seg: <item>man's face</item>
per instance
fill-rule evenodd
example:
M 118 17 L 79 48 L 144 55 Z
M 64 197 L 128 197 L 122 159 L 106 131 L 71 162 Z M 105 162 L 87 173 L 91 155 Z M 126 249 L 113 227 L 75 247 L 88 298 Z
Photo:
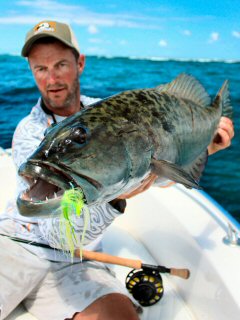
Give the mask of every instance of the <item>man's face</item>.
M 84 67 L 84 58 L 81 54 L 77 62 L 71 49 L 58 42 L 49 44 L 35 44 L 31 50 L 28 57 L 31 69 L 35 78 L 39 90 L 47 107 L 55 113 L 63 116 L 67 116 L 73 114 L 77 111 L 79 111 L 80 106 L 79 95 L 80 97 L 79 80 L 79 76 L 82 72 Z

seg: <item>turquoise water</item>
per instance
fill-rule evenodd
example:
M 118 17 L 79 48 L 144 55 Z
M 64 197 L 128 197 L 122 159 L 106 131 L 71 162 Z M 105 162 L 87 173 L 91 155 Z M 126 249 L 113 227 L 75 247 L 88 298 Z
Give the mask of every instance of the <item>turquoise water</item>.
M 239 184 L 240 180 L 240 106 L 240 62 L 230 62 L 170 61 L 161 61 L 154 59 L 107 58 L 103 57 L 87 57 L 86 67 L 83 75 L 81 78 L 81 88 L 82 94 L 94 97 L 106 97 L 124 90 L 138 88 L 154 87 L 162 83 L 169 82 L 181 72 L 189 73 L 196 77 L 204 86 L 210 95 L 214 97 L 221 86 L 225 79 L 229 79 L 230 85 L 231 101 L 234 108 L 235 137 L 230 148 L 220 152 L 210 157 L 200 185 L 240 222 L 240 188 Z M 0 120 L 0 146 L 6 148 L 11 146 L 11 138 L 14 130 L 17 124 L 24 116 L 28 114 L 32 107 L 36 102 L 39 95 L 27 63 L 24 59 L 16 56 L 0 55 L 0 111 L 1 115 Z

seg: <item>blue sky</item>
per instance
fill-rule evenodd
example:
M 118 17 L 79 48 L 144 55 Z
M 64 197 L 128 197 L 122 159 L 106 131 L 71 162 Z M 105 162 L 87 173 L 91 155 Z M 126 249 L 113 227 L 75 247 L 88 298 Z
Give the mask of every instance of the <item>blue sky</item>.
M 173 0 L 147 0 L 116 1 L 106 0 L 70 1 L 54 0 L 18 0 L 8 1 L 0 0 L 1 9 L 0 14 L 0 38 L 1 42 L 0 53 L 19 54 L 27 31 L 38 22 L 45 19 L 56 20 L 70 23 L 76 35 L 83 53 L 90 55 L 177 58 L 190 59 L 217 59 L 240 60 L 240 11 L 239 0 L 211 0 L 205 1 Z

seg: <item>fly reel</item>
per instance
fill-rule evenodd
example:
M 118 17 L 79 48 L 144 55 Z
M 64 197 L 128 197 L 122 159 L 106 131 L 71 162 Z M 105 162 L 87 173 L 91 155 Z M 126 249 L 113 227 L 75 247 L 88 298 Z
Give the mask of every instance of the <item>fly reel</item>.
M 155 270 L 147 269 L 142 268 L 138 270 L 134 269 L 130 271 L 126 278 L 126 287 L 133 296 L 140 304 L 140 305 L 145 307 L 153 305 L 156 303 L 162 298 L 164 291 L 162 280 L 162 278 L 159 272 Z

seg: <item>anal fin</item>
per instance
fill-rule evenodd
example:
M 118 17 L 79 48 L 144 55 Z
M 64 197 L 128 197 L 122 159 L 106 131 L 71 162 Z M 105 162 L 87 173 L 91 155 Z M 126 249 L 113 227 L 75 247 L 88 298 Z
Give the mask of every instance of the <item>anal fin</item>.
M 195 161 L 188 165 L 183 167 L 185 171 L 189 173 L 193 178 L 195 181 L 199 182 L 200 179 L 205 167 L 207 163 L 208 157 L 208 152 L 207 150 L 202 153 L 201 153 L 199 157 L 195 159 Z

